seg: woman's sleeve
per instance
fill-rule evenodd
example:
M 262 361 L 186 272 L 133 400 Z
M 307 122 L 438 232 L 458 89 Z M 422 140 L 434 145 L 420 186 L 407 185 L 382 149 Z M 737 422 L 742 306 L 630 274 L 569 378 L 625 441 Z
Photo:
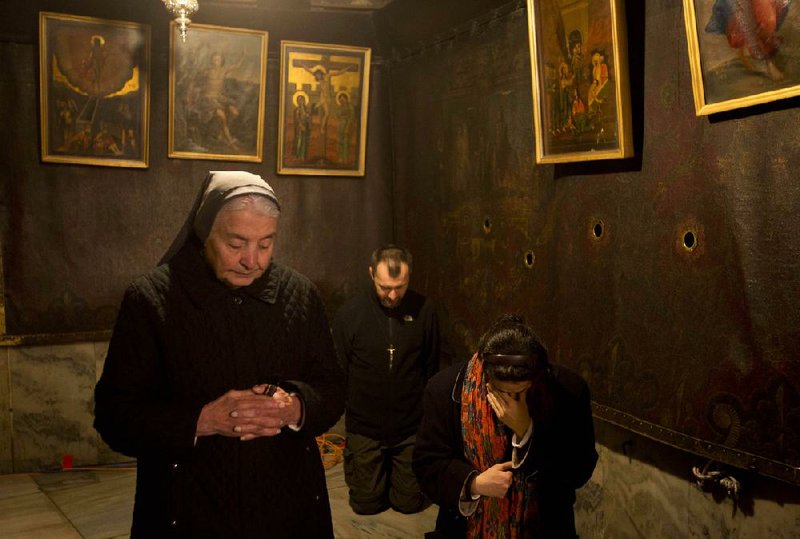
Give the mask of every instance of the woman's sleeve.
M 322 301 L 314 288 L 309 295 L 306 313 L 306 342 L 297 344 L 304 349 L 302 372 L 297 373 L 297 378 L 286 383 L 300 394 L 303 400 L 304 414 L 302 426 L 300 432 L 317 436 L 323 433 L 336 423 L 343 413 L 345 389 L 343 372 L 338 362 L 329 325 Z
M 158 319 L 156 310 L 139 288 L 132 286 L 126 290 L 112 335 L 102 375 L 95 389 L 95 427 L 105 442 L 114 450 L 129 456 L 138 457 L 148 454 L 159 454 L 170 458 L 182 456 L 193 448 L 197 421 L 202 405 L 180 401 L 169 396 L 164 387 L 162 348 L 159 342 Z
M 452 385 L 446 371 L 433 376 L 426 388 L 423 399 L 423 417 L 417 434 L 412 463 L 413 468 L 423 493 L 438 505 L 453 509 L 458 509 L 462 488 L 466 480 L 474 470 L 460 452 L 461 445 L 455 436 L 460 430 L 460 419 L 456 414 L 457 407 L 450 400 Z
M 559 408 L 556 412 L 556 419 L 552 430 L 542 434 L 541 439 L 537 440 L 537 433 L 534 429 L 534 440 L 531 452 L 532 462 L 538 473 L 538 479 L 573 492 L 585 484 L 592 476 L 598 457 L 596 450 L 589 388 L 585 382 L 575 374 L 564 373 L 564 385 L 559 389 L 560 394 L 556 401 Z

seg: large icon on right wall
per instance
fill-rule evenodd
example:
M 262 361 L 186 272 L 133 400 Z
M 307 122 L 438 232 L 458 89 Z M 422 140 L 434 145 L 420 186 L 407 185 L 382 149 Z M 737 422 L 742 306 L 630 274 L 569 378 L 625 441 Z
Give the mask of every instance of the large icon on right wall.
M 706 115 L 800 95 L 800 6 L 791 6 L 792 0 L 683 0 L 684 12 L 695 105 L 697 115 Z
M 570 4 L 557 0 L 527 0 L 532 74 L 533 112 L 537 164 L 624 158 L 633 155 L 624 1 L 620 0 L 589 0 Z

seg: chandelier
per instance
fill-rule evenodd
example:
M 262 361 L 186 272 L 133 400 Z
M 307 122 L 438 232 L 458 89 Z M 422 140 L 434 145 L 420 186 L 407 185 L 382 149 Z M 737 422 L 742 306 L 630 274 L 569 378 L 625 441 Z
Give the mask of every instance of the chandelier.
M 175 17 L 175 21 L 178 25 L 181 38 L 185 43 L 188 27 L 191 22 L 189 16 L 193 15 L 199 8 L 197 0 L 162 0 L 167 10 Z

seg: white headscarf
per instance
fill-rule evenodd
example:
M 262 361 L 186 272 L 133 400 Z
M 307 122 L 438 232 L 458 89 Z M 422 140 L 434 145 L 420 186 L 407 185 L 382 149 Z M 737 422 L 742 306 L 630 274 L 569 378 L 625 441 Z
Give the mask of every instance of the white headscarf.
M 274 202 L 280 210 L 280 204 L 271 186 L 258 175 L 243 171 L 210 171 L 203 184 L 184 224 L 169 248 L 161 259 L 160 264 L 168 262 L 184 245 L 192 232 L 203 242 L 207 239 L 216 216 L 225 202 L 237 196 L 248 194 L 255 194 L 265 196 Z

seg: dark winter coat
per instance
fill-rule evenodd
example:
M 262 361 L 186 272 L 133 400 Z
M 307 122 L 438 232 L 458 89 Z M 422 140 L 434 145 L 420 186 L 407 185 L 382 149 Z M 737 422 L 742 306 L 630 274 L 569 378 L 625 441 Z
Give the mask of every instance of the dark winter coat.
M 393 309 L 383 308 L 373 289 L 351 299 L 340 308 L 333 323 L 334 340 L 339 359 L 345 373 L 347 386 L 346 423 L 347 432 L 359 434 L 392 446 L 414 434 L 422 417 L 422 394 L 428 379 L 438 371 L 440 342 L 438 319 L 432 302 L 422 295 L 412 290 L 408 290 L 399 305 Z M 388 348 L 393 347 L 391 364 Z
M 312 283 L 292 270 L 274 263 L 250 286 L 232 290 L 217 280 L 202 257 L 199 241 L 190 241 L 170 262 L 134 282 L 126 291 L 111 341 L 102 377 L 96 388 L 96 429 L 114 450 L 138 458 L 137 481 L 132 537 L 333 537 L 324 471 L 315 438 L 336 422 L 343 410 L 343 379 L 336 359 L 322 303 Z M 273 383 L 301 395 L 305 418 L 299 433 L 286 428 L 279 435 L 243 442 L 234 437 L 208 436 L 195 439 L 196 422 L 202 407 L 232 389 L 247 389 L 260 383 Z
M 553 411 L 550 421 L 535 424 L 526 459 L 515 473 L 524 474 L 528 481 L 535 481 L 540 516 L 545 539 L 576 538 L 574 511 L 575 491 L 590 479 L 597 461 L 589 390 L 584 380 L 575 373 L 563 367 L 550 365 L 547 383 L 552 387 Z M 413 461 L 413 467 L 423 492 L 440 507 L 437 523 L 438 537 L 463 538 L 466 532 L 466 521 L 457 508 L 461 491 L 468 476 L 475 471 L 471 464 L 465 459 L 461 426 L 461 395 L 465 365 L 461 364 L 442 371 L 431 379 L 425 391 L 423 420 L 417 435 Z

